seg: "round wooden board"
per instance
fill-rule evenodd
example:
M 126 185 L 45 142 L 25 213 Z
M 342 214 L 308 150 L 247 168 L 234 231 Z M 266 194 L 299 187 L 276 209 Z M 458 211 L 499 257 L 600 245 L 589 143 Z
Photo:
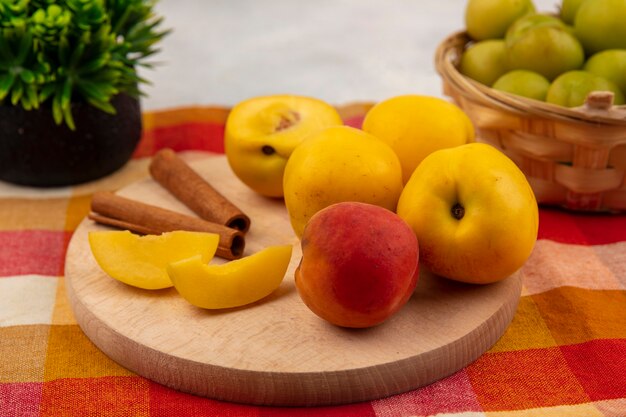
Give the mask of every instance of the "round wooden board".
M 250 191 L 233 176 L 223 155 L 194 160 L 191 165 L 217 189 L 247 213 L 253 221 L 246 238 L 245 256 L 269 245 L 293 243 L 294 253 L 287 274 L 279 289 L 266 298 L 246 307 L 217 311 L 204 310 L 190 305 L 173 289 L 150 291 L 133 288 L 110 278 L 98 266 L 92 256 L 87 239 L 88 231 L 105 229 L 86 218 L 75 232 L 68 248 L 65 273 L 68 295 L 78 323 L 87 336 L 110 358 L 137 374 L 178 390 L 217 399 L 252 404 L 277 405 L 330 405 L 376 399 L 418 388 L 452 374 L 478 358 L 500 338 L 514 315 L 521 291 L 521 281 L 519 273 L 495 284 L 480 286 L 457 283 L 434 276 L 421 267 L 416 293 L 400 312 L 379 326 L 361 330 L 338 328 L 318 318 L 300 301 L 292 276 L 301 256 L 299 242 L 293 233 L 282 201 L 263 198 Z M 150 178 L 125 187 L 119 194 L 141 201 L 187 213 L 191 212 Z

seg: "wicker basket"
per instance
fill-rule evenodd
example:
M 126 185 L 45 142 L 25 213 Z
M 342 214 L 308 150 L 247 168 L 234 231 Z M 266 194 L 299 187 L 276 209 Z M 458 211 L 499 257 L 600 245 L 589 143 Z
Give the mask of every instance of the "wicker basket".
M 435 59 L 436 68 L 443 80 L 443 91 L 461 107 L 474 123 L 478 140 L 496 146 L 514 161 L 526 175 L 540 204 L 560 206 L 571 210 L 617 212 L 626 211 L 626 106 L 612 106 L 612 93 L 600 92 L 589 96 L 585 107 L 571 109 L 504 93 L 487 87 L 464 76 L 457 69 L 462 52 L 471 41 L 464 31 L 448 36 L 437 48 Z

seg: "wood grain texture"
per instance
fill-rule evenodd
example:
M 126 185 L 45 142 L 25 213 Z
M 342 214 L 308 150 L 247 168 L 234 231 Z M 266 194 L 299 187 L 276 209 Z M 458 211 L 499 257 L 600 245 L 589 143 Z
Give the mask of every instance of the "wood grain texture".
M 266 298 L 246 307 L 217 311 L 202 310 L 189 304 L 172 289 L 150 291 L 133 288 L 108 277 L 95 263 L 87 241 L 88 231 L 105 229 L 86 218 L 76 230 L 69 245 L 66 262 L 66 287 L 76 319 L 85 333 L 104 353 L 123 366 L 145 377 L 178 390 L 217 399 L 252 404 L 279 405 L 326 405 L 371 400 L 410 390 L 434 382 L 459 370 L 476 359 L 496 342 L 513 318 L 521 291 L 521 280 L 518 273 L 496 284 L 479 286 L 457 283 L 433 276 L 422 267 L 416 292 L 401 311 L 383 324 L 370 329 L 343 329 L 320 320 L 300 301 L 292 276 L 301 256 L 300 244 L 292 231 L 283 202 L 258 196 L 240 183 L 232 174 L 224 156 L 213 156 L 192 162 L 193 167 L 222 193 L 250 216 L 252 224 L 246 238 L 245 256 L 273 244 L 294 244 L 294 253 L 286 277 L 279 289 Z M 188 214 L 192 213 L 150 178 L 121 190 L 118 194 Z M 212 262 L 226 262 L 216 258 Z

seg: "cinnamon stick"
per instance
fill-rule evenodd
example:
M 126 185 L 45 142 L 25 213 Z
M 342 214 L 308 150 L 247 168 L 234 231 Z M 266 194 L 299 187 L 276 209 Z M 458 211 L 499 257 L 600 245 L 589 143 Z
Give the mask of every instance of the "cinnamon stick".
M 178 230 L 194 231 L 214 233 L 219 234 L 219 241 L 216 255 L 226 259 L 236 259 L 242 257 L 245 244 L 244 235 L 242 231 L 166 209 L 125 198 L 109 192 L 95 192 L 92 199 L 90 218 L 99 223 L 124 229 L 143 234 L 158 234 Z
M 245 233 L 250 228 L 250 219 L 246 214 L 221 194 L 194 170 L 171 149 L 164 149 L 155 154 L 149 167 L 150 173 L 155 180 L 202 218 L 208 221 L 225 225 L 225 226 L 238 229 Z

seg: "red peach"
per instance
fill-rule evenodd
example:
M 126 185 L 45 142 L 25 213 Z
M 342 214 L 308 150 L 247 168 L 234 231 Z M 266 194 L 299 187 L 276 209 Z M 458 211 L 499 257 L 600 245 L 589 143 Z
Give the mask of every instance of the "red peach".
M 304 302 L 315 314 L 329 322 L 342 327 L 364 328 L 380 324 L 398 311 L 407 303 L 414 291 L 417 282 L 419 253 L 417 238 L 406 222 L 390 210 L 374 205 L 357 202 L 340 202 L 324 208 L 311 217 L 304 230 L 301 242 L 303 255 L 295 274 L 295 282 L 300 296 Z

